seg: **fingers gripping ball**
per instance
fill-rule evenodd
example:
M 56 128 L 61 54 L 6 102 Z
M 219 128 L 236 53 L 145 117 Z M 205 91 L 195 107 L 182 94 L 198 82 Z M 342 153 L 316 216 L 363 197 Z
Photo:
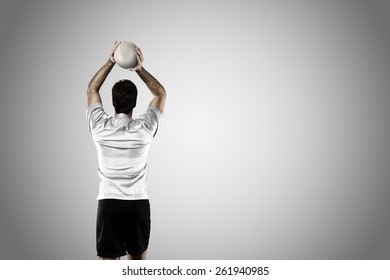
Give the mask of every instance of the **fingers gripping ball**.
M 135 67 L 137 64 L 137 59 L 135 53 L 135 51 L 137 47 L 134 43 L 124 41 L 117 47 L 114 53 L 114 58 L 117 64 L 121 67 L 126 69 Z

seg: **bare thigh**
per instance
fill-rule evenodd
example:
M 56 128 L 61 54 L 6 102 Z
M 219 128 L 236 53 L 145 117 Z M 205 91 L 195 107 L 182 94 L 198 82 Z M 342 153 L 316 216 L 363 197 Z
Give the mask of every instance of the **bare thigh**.
M 147 251 L 146 249 L 142 254 L 138 255 L 132 255 L 128 254 L 128 259 L 131 260 L 144 260 L 146 259 Z
M 147 251 L 143 252 L 142 254 L 138 255 L 132 255 L 128 254 L 127 257 L 128 255 L 128 260 L 146 260 Z M 120 260 L 120 257 L 114 258 L 107 258 L 99 257 L 99 260 Z

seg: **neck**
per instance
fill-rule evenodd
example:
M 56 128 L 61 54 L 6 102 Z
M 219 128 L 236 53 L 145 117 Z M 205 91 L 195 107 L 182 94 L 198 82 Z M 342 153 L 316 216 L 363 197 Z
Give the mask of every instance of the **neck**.
M 132 115 L 133 111 L 131 111 L 128 113 L 126 114 L 130 117 L 128 118 L 132 118 Z M 119 114 L 115 112 L 115 116 Z

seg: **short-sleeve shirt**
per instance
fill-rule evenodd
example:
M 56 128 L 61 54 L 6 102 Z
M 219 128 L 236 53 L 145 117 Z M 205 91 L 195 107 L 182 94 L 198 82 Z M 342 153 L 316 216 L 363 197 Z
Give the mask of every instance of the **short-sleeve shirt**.
M 90 132 L 97 150 L 98 160 L 99 193 L 96 200 L 106 199 L 108 198 L 126 200 L 133 200 L 148 199 L 147 189 L 147 180 L 146 169 L 148 152 L 153 138 L 156 134 L 162 120 L 161 112 L 156 108 L 150 106 L 144 114 L 135 119 L 131 118 L 126 114 L 117 114 L 113 117 L 106 114 L 101 103 L 95 103 L 88 106 L 86 114 Z

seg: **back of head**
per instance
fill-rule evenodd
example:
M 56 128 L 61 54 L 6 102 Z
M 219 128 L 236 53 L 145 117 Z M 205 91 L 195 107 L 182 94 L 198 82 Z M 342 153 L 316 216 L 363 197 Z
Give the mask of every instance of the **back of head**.
M 113 105 L 115 109 L 115 112 L 119 114 L 120 113 L 128 114 L 130 112 L 135 108 L 137 99 L 137 89 L 134 83 L 129 80 L 120 80 L 113 86 L 112 91 L 112 97 Z

